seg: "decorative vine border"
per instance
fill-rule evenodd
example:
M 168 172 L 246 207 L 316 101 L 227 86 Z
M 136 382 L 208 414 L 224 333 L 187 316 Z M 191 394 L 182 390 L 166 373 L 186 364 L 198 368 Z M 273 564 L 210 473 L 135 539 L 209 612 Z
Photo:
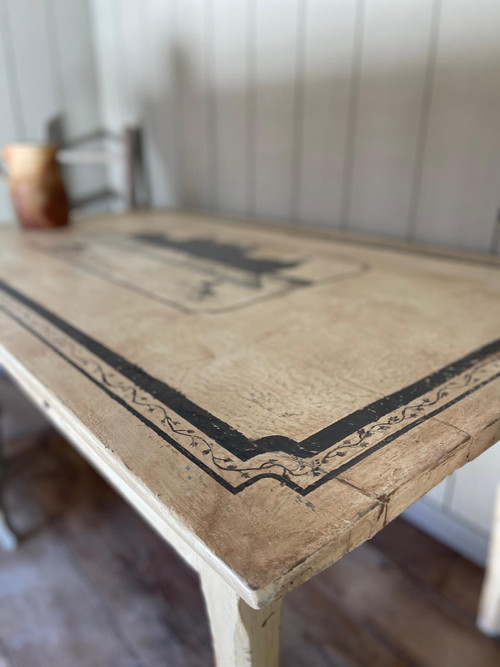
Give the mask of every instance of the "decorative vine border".
M 299 443 L 282 436 L 272 436 L 253 441 L 193 403 L 178 391 L 153 377 L 4 282 L 0 280 L 0 309 L 43 342 L 100 388 L 109 396 L 227 489 L 234 494 L 263 478 L 274 478 L 304 496 L 402 435 L 500 376 L 500 339 L 493 342 L 424 378 L 351 414 Z

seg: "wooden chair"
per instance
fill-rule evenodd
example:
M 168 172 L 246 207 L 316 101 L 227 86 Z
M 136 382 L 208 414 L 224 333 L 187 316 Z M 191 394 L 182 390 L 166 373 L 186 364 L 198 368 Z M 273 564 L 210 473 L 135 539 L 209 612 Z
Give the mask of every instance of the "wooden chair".
M 142 166 L 141 136 L 139 128 L 135 126 L 124 126 L 120 133 L 114 134 L 101 129 L 97 131 L 70 141 L 64 141 L 59 117 L 50 122 L 47 133 L 49 142 L 59 145 L 58 160 L 63 166 L 94 165 L 110 166 L 115 165 L 120 168 L 119 180 L 121 187 L 117 190 L 110 188 L 105 188 L 80 199 L 73 199 L 70 206 L 74 209 L 79 209 L 93 204 L 102 199 L 117 199 L 125 210 L 131 210 L 137 207 L 137 188 L 138 176 L 142 175 L 145 182 Z M 107 148 L 98 150 L 92 149 L 85 149 L 85 145 L 97 141 L 107 144 Z

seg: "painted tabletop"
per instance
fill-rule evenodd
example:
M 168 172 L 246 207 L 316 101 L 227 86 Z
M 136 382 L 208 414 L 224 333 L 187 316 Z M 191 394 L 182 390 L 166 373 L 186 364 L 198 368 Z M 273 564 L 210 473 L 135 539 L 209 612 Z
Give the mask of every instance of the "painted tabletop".
M 479 255 L 470 256 L 352 239 L 347 236 L 231 221 L 192 214 L 155 212 L 82 220 L 66 230 L 22 233 L 14 229 L 0 230 L 0 360 L 72 441 L 102 454 L 123 482 L 133 486 L 153 511 L 227 578 L 229 572 L 244 599 L 256 607 L 280 596 L 370 537 L 443 478 L 500 439 L 500 270 L 494 259 Z

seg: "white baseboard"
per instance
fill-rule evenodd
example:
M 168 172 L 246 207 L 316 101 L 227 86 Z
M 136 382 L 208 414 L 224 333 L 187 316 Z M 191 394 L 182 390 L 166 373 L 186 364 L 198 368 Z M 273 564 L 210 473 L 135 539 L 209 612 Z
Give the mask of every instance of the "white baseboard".
M 482 532 L 428 499 L 424 498 L 418 501 L 402 514 L 405 519 L 483 568 L 486 563 L 488 548 L 488 535 Z

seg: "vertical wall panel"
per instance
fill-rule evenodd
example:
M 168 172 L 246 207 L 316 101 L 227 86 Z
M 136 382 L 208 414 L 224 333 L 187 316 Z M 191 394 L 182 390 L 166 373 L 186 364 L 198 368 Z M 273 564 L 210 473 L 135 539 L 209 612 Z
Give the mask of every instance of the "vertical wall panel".
M 64 112 L 65 133 L 68 138 L 79 137 L 100 128 L 100 116 L 97 101 L 97 83 L 95 65 L 92 56 L 92 44 L 90 19 L 87 5 L 79 0 L 44 0 L 47 11 L 49 50 L 53 58 L 52 67 L 56 86 L 58 107 Z
M 174 42 L 175 20 L 175 0 L 124 0 L 118 4 L 115 0 L 92 0 L 95 46 L 95 56 L 98 67 L 101 111 L 104 127 L 110 132 L 117 134 L 122 130 L 125 124 L 138 123 L 142 129 L 144 155 L 150 202 L 155 207 L 171 206 L 177 204 L 176 173 L 179 165 L 176 159 L 175 146 L 175 131 L 182 132 L 183 127 L 174 128 L 175 105 L 179 104 L 180 91 L 174 89 L 179 50 Z M 116 190 L 123 189 L 123 176 L 121 168 L 117 166 L 109 170 L 110 185 Z
M 299 13 L 306 0 L 287 0 L 285 10 L 283 0 L 255 0 L 255 48 L 251 56 L 255 58 L 255 143 L 254 149 L 255 213 L 261 217 L 289 218 L 291 214 L 294 145 L 296 126 L 295 108 L 296 98 L 297 51 L 299 35 L 298 25 Z
M 95 67 L 90 20 L 89 6 L 79 0 L 45 0 L 47 16 L 48 50 L 52 57 L 51 63 L 58 107 L 63 124 L 63 135 L 65 140 L 77 139 L 95 133 L 100 127 L 97 80 Z M 84 198 L 103 189 L 106 179 L 105 168 L 93 164 L 65 168 L 65 178 L 74 200 Z M 86 144 L 86 148 L 98 147 L 100 144 Z
M 476 3 L 465 0 L 443 0 L 434 82 L 429 118 L 429 129 L 425 144 L 422 179 L 414 230 L 417 239 L 487 250 L 490 241 L 494 223 L 500 203 L 500 62 L 500 4 L 495 0 L 482 0 Z
M 349 103 L 352 75 L 352 57 L 356 3 L 351 0 L 309 0 L 305 17 L 304 50 L 303 116 L 301 129 L 300 172 L 298 183 L 298 216 L 301 221 L 336 225 L 340 225 L 342 191 L 344 172 Z
M 118 32 L 118 67 L 120 71 L 122 118 L 125 124 L 137 124 L 141 114 L 141 108 L 145 91 L 143 75 L 147 71 L 145 57 L 148 33 L 143 29 L 144 17 L 148 9 L 148 3 L 143 0 L 121 0 L 117 7 L 116 28 Z M 161 25 L 166 24 L 166 17 L 161 17 Z
M 101 119 L 105 128 L 110 131 L 117 131 L 120 126 L 124 112 L 122 105 L 123 100 L 121 91 L 122 83 L 126 75 L 124 71 L 120 72 L 120 30 L 117 22 L 119 17 L 118 10 L 119 5 L 113 0 L 92 0 L 92 15 L 94 27 L 94 38 L 100 98 Z
M 9 46 L 8 42 L 9 36 L 5 33 L 8 26 L 5 20 L 5 12 L 6 8 L 4 4 L 0 9 L 0 123 L 0 147 L 16 138 L 17 132 L 15 120 L 15 105 L 12 99 L 12 94 L 16 94 L 10 88 L 11 80 L 8 75 L 9 57 Z M 7 185 L 5 181 L 0 178 L 0 223 L 11 221 L 13 215 L 8 194 Z
M 362 55 L 353 154 L 353 165 L 349 195 L 350 199 L 346 213 L 348 226 L 354 229 L 404 237 L 406 232 L 414 173 L 419 128 L 422 109 L 433 0 L 402 0 L 396 3 L 391 0 L 371 0 L 366 2 L 363 25 Z
M 123 83 L 126 79 L 126 72 L 121 66 L 121 44 L 120 40 L 119 5 L 113 0 L 91 0 L 92 17 L 94 28 L 95 55 L 97 67 L 101 118 L 102 127 L 106 132 L 118 134 L 123 124 L 126 113 L 123 102 L 125 98 Z M 109 186 L 118 192 L 123 186 L 123 177 L 119 166 L 111 166 L 107 171 Z M 114 146 L 113 142 L 106 142 L 105 147 L 111 150 Z
M 47 123 L 61 110 L 57 96 L 54 72 L 52 70 L 50 54 L 48 47 L 50 37 L 47 28 L 47 13 L 43 0 L 3 0 L 6 2 L 15 55 L 14 66 L 19 88 L 19 92 L 23 111 L 24 129 L 27 136 L 18 138 L 40 141 L 46 139 Z
M 138 73 L 142 81 L 142 89 L 140 119 L 144 135 L 144 146 L 146 154 L 152 202 L 155 207 L 163 207 L 176 205 L 178 200 L 177 157 L 176 132 L 180 132 L 182 128 L 175 125 L 178 105 L 178 92 L 175 88 L 176 83 L 175 74 L 178 60 L 178 50 L 175 38 L 176 22 L 175 1 L 149 0 L 146 6 L 139 0 L 138 2 L 145 19 L 139 23 L 140 31 L 138 38 L 143 47 L 143 53 L 138 55 L 140 62 Z
M 215 182 L 213 175 L 213 127 L 209 105 L 214 102 L 209 93 L 213 69 L 210 39 L 213 7 L 212 0 L 181 0 L 177 5 L 176 43 L 173 58 L 175 89 L 178 100 L 177 112 L 179 121 L 176 127 L 179 139 L 178 152 L 181 203 L 190 207 L 213 207 Z
M 249 102 L 248 85 L 249 11 L 252 3 L 247 0 L 214 0 L 212 22 L 211 20 L 213 47 L 213 78 L 211 83 L 213 87 L 215 119 L 215 133 L 216 205 L 221 211 L 243 214 L 248 211 L 248 174 Z

